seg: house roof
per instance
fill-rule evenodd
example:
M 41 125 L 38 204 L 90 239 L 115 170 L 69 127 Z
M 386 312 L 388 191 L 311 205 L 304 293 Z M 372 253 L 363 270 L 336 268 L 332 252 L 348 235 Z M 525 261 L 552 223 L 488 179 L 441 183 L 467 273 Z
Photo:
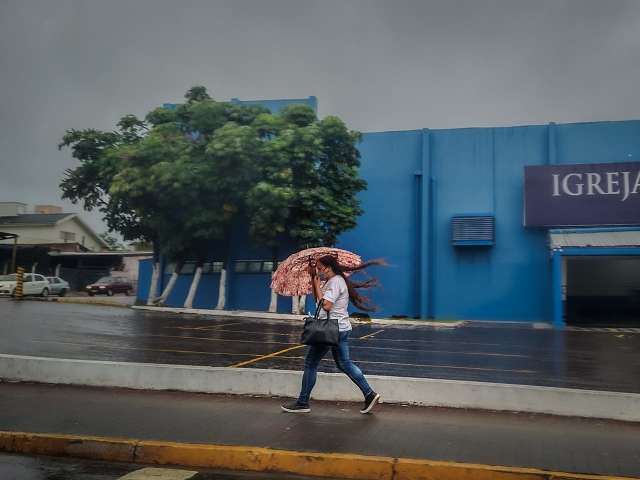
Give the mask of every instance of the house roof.
M 4 216 L 0 217 L 0 226 L 54 226 L 60 221 L 75 215 L 71 213 L 56 213 L 52 214 L 21 214 L 13 216 Z
M 0 227 L 6 227 L 8 230 L 12 227 L 52 227 L 62 222 L 74 219 L 93 236 L 95 240 L 104 248 L 108 248 L 108 244 L 94 232 L 94 230 L 88 225 L 75 213 L 58 213 L 44 214 L 31 213 L 27 214 L 20 214 L 13 216 L 0 216 Z

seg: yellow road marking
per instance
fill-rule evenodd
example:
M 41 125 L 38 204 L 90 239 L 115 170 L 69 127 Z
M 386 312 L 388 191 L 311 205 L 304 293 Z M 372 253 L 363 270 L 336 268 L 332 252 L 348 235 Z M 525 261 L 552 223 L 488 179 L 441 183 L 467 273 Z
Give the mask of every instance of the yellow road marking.
M 382 329 L 380 330 L 375 332 L 358 338 L 360 340 L 370 338 L 384 331 L 384 329 Z
M 510 354 L 495 353 L 489 352 L 466 352 L 458 351 L 436 350 L 428 350 L 428 353 L 439 353 L 461 355 L 488 356 L 507 357 L 526 358 L 530 358 L 530 355 Z M 355 345 L 350 346 L 357 349 L 377 350 L 398 351 L 407 352 L 408 350 L 404 349 L 388 347 L 365 346 Z
M 255 357 L 255 354 L 242 353 L 220 352 L 193 351 L 189 350 L 158 349 L 139 347 L 129 347 L 111 346 L 92 344 L 83 343 L 48 340 L 36 340 L 32 339 L 31 342 L 44 343 L 52 343 L 73 345 L 77 346 L 92 347 L 123 350 L 134 350 L 151 351 L 167 353 L 181 353 L 190 354 L 209 355 L 213 356 L 218 355 L 222 355 L 251 357 Z
M 127 347 L 76 342 L 70 342 L 51 340 L 41 340 L 33 339 L 30 341 L 41 343 L 53 343 L 121 350 L 131 350 L 154 351 L 166 353 L 179 353 L 213 355 L 252 356 L 256 354 L 224 352 L 213 352 L 172 349 L 164 349 L 137 347 Z M 207 338 L 187 336 L 155 335 L 143 335 L 130 338 L 149 337 L 184 339 L 199 340 L 213 342 L 228 342 L 270 344 L 281 345 L 288 342 L 255 341 Z M 452 351 L 430 350 L 430 353 L 444 353 L 457 355 L 474 356 L 506 357 L 527 358 L 530 356 L 525 355 L 478 352 L 464 352 Z M 288 348 L 266 355 L 257 357 L 254 363 L 266 358 L 270 358 L 294 349 L 301 348 L 305 345 L 300 345 L 289 343 L 296 346 L 292 348 Z M 377 350 L 406 352 L 406 349 L 401 349 L 386 347 L 364 346 L 357 346 L 351 345 L 351 348 Z M 422 366 L 418 364 L 410 364 L 386 362 L 370 362 L 363 360 L 359 361 L 363 363 L 376 363 L 393 365 Z M 484 369 L 490 371 L 513 371 L 518 372 L 533 373 L 533 371 L 521 370 L 499 369 Z M 366 339 L 380 332 L 375 332 L 357 339 Z M 299 357 L 280 357 L 283 358 L 301 358 Z M 237 365 L 233 365 L 230 367 L 237 367 Z M 473 369 L 470 367 L 464 367 L 468 369 Z
M 148 334 L 150 335 L 141 335 L 133 338 L 142 337 L 154 337 L 165 338 L 186 339 L 207 341 L 220 342 L 255 343 L 264 344 L 294 344 L 287 342 L 280 342 L 257 340 L 244 340 L 216 338 L 171 335 Z M 502 357 L 529 358 L 529 355 L 495 353 L 489 352 L 467 352 L 457 351 L 435 350 L 429 350 L 429 353 L 440 353 L 471 356 L 491 356 Z M 389 347 L 363 346 L 357 345 L 350 345 L 351 348 L 374 350 L 380 350 L 406 352 L 406 349 Z M 384 330 L 381 330 L 355 339 L 360 340 L 371 338 Z M 288 337 L 292 334 L 286 334 Z
M 158 335 L 160 334 L 151 334 L 149 335 L 141 335 L 141 337 L 156 337 L 165 338 L 182 339 L 199 340 L 212 342 L 249 343 L 263 344 L 290 345 L 299 345 L 296 343 L 280 341 L 268 341 L 246 340 L 227 339 L 221 338 L 196 337 L 190 336 Z M 133 337 L 138 339 L 140 337 Z
M 269 354 L 250 360 L 233 365 L 230 366 L 230 368 L 236 368 L 246 366 L 260 361 L 269 358 L 274 357 L 282 353 L 286 353 L 286 352 L 302 348 L 306 345 L 298 345 L 293 347 L 288 348 Z M 299 357 L 294 357 L 297 358 Z
M 452 343 L 464 345 L 473 345 L 496 346 L 505 347 L 504 343 L 473 342 L 445 340 L 434 340 L 412 339 L 397 339 L 385 338 L 380 341 L 389 342 L 402 342 L 438 344 L 450 344 Z M 251 334 L 260 334 L 264 332 L 260 331 L 234 330 L 220 329 L 220 332 L 240 333 Z M 540 348 L 533 348 L 526 345 L 510 344 L 508 347 L 515 349 L 527 348 L 533 350 L 543 350 Z M 279 335 L 288 336 L 292 333 L 280 333 L 270 332 L 269 335 Z M 361 327 L 357 325 L 354 329 Z
M 454 369 L 488 371 L 511 372 L 532 374 L 538 372 L 532 370 L 503 369 L 480 367 L 470 367 L 447 365 L 423 364 L 400 363 L 394 362 L 368 361 L 357 359 L 355 363 L 362 364 L 369 364 L 390 365 L 397 366 L 420 367 Z M 298 356 L 283 356 L 282 359 L 299 359 L 304 357 Z M 322 361 L 327 362 L 333 362 L 333 360 L 329 358 L 323 358 Z
M 80 343 L 49 340 L 33 340 L 32 338 L 31 342 L 44 343 L 53 343 L 92 347 L 109 348 L 123 350 L 135 350 L 154 351 L 166 353 L 174 353 L 195 354 L 215 356 L 217 355 L 244 356 L 255 356 L 254 354 L 238 353 L 215 352 L 163 349 L 120 347 Z M 477 367 L 468 367 L 444 365 L 422 364 L 415 364 L 358 360 L 358 363 L 403 366 L 453 369 L 457 369 L 481 371 L 497 371 L 523 373 L 537 373 L 536 371 L 528 370 L 501 369 Z M 268 358 L 271 358 L 287 352 L 302 348 L 306 345 L 301 344 L 278 351 L 229 366 L 229 368 L 237 368 L 252 364 Z M 288 359 L 298 359 L 303 357 L 284 356 L 279 358 Z M 322 361 L 329 361 L 327 358 Z
M 234 322 L 232 323 L 227 323 L 218 325 L 202 326 L 197 327 L 193 326 L 174 326 L 164 327 L 162 328 L 169 329 L 193 330 L 209 330 L 235 325 L 239 325 L 245 322 Z

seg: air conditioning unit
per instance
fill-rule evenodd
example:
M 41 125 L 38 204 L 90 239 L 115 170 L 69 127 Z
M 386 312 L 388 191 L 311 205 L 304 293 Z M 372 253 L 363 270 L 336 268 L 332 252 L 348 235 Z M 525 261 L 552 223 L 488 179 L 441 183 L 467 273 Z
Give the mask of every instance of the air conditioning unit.
M 452 245 L 457 247 L 472 246 L 493 246 L 495 243 L 495 216 L 487 214 L 467 214 L 463 215 L 457 215 L 453 216 L 451 221 L 452 231 Z

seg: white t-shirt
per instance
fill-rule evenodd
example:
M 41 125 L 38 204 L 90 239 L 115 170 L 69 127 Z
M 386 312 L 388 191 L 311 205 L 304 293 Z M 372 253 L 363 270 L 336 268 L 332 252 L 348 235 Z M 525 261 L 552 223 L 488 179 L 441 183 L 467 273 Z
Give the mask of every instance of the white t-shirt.
M 352 327 L 349 318 L 348 308 L 349 300 L 348 289 L 345 281 L 343 277 L 339 275 L 333 275 L 322 287 L 323 298 L 333 303 L 330 313 L 331 318 L 338 319 L 339 330 L 340 332 L 352 330 Z M 322 307 L 318 318 L 327 318 L 327 313 Z

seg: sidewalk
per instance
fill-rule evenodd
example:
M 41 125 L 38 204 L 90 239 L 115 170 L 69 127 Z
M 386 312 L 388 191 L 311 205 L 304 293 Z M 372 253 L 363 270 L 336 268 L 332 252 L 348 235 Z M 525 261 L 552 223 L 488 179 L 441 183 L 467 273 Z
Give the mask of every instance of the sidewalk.
M 0 383 L 0 430 L 7 432 L 26 432 L 50 435 L 34 436 L 6 433 L 0 434 L 0 447 L 6 451 L 38 450 L 40 454 L 70 454 L 103 460 L 128 445 L 135 445 L 133 458 L 140 463 L 164 463 L 187 466 L 283 471 L 291 473 L 333 476 L 337 478 L 486 479 L 536 479 L 551 478 L 550 474 L 521 470 L 525 468 L 547 471 L 640 477 L 640 425 L 618 422 L 504 413 L 379 405 L 370 416 L 358 414 L 359 404 L 314 402 L 311 415 L 281 413 L 279 399 L 238 397 L 170 392 L 150 392 L 43 385 Z M 400 472 L 412 465 L 413 475 L 400 476 Z M 554 476 L 553 478 L 587 478 L 582 476 Z M 108 437 L 108 442 L 90 437 Z

